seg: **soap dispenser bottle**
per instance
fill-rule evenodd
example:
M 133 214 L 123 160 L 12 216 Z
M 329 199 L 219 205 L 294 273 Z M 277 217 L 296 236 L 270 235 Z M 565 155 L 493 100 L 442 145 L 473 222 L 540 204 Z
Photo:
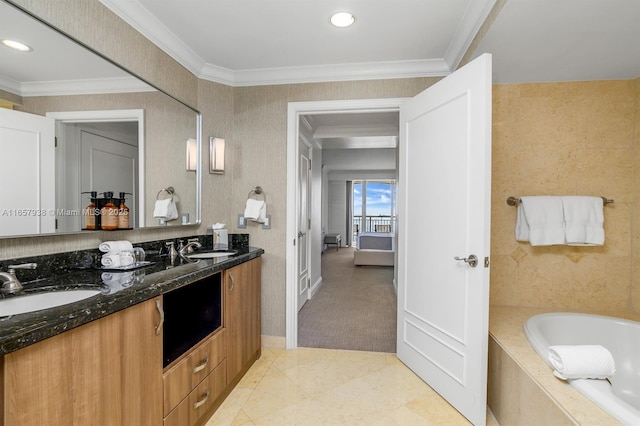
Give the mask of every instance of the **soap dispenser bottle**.
M 131 193 L 121 192 L 119 194 L 119 198 L 120 204 L 119 202 L 118 217 L 118 229 L 130 229 L 130 211 L 129 207 L 125 203 L 125 195 L 132 195 Z
M 96 230 L 96 206 L 95 201 L 97 197 L 97 191 L 90 191 L 88 192 L 82 192 L 83 194 L 90 193 L 90 202 L 84 211 L 85 223 L 85 229 L 90 230 Z
M 118 208 L 115 206 L 113 198 L 113 191 L 104 192 L 105 202 L 104 206 L 101 210 L 101 226 L 102 230 L 114 230 L 118 229 Z

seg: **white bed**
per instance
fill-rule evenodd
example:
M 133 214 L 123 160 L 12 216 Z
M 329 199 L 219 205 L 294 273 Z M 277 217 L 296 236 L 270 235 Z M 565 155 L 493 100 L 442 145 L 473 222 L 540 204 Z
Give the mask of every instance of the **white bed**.
M 354 265 L 394 266 L 395 248 L 395 234 L 384 232 L 366 232 L 358 235 L 357 244 L 357 248 L 354 253 Z

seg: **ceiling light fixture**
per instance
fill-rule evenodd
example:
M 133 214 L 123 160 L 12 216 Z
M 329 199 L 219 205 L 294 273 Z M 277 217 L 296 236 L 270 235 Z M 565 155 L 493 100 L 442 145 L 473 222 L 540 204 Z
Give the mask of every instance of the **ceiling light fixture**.
M 330 21 L 334 26 L 339 27 L 347 27 L 351 25 L 355 22 L 355 16 L 348 12 L 337 12 L 331 16 Z
M 13 49 L 23 52 L 29 52 L 33 50 L 30 46 L 27 45 L 20 42 L 8 39 L 2 39 L 0 42 L 4 45 Z

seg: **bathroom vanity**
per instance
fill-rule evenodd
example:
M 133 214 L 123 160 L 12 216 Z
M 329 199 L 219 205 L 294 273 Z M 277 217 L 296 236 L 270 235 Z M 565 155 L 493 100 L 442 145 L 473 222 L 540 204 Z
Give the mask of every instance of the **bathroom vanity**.
M 92 425 L 203 425 L 261 353 L 260 298 L 262 249 L 251 248 L 238 255 L 167 267 L 161 263 L 128 288 L 57 308 L 0 319 L 0 426 Z M 89 280 L 90 272 L 83 272 L 73 279 Z

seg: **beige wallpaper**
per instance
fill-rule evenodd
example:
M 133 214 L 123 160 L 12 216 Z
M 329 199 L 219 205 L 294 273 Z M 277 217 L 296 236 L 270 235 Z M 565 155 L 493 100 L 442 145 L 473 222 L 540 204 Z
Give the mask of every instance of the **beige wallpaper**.
M 593 309 L 600 310 L 631 310 L 632 263 L 632 234 L 634 223 L 633 208 L 638 186 L 634 179 L 638 169 L 636 151 L 638 146 L 637 123 L 638 80 L 596 82 L 496 85 L 493 92 L 493 148 L 491 304 L 498 305 Z M 507 197 L 514 195 L 595 195 L 614 199 L 615 203 L 604 208 L 606 240 L 604 247 L 535 247 L 514 240 L 516 209 L 505 204 Z

